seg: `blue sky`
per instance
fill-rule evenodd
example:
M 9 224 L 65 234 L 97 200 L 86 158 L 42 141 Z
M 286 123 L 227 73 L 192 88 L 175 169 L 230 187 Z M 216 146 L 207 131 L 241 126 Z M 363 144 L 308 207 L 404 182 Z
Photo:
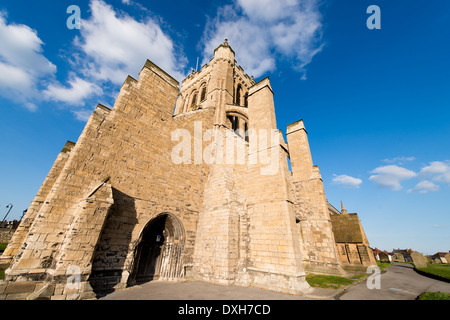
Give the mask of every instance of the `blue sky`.
M 128 74 L 136 78 L 146 59 L 150 59 L 179 80 L 196 67 L 197 57 L 202 64 L 213 56 L 212 50 L 227 37 L 236 54 L 237 62 L 257 80 L 269 75 L 274 90 L 278 127 L 284 131 L 288 124 L 303 118 L 307 129 L 314 163 L 320 167 L 328 200 L 339 209 L 341 199 L 348 211 L 358 213 L 371 246 L 382 249 L 409 248 L 428 254 L 450 250 L 450 209 L 446 201 L 450 193 L 450 59 L 450 2 L 443 0 L 430 1 L 382 0 L 364 1 L 311 0 L 147 1 L 130 0 L 10 1 L 0 0 L 0 108 L 1 112 L 0 143 L 0 219 L 7 213 L 6 204 L 15 205 L 8 218 L 18 219 L 33 198 L 66 141 L 76 141 L 96 103 L 112 106 L 120 86 Z M 378 5 L 381 10 L 381 30 L 369 30 L 366 26 L 368 5 Z M 78 5 L 81 10 L 81 29 L 67 29 L 68 5 Z

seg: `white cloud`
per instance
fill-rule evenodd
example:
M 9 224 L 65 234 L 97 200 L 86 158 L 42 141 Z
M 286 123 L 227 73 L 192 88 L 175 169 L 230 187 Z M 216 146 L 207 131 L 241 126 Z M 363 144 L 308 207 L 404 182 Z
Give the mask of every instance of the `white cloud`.
M 102 89 L 95 84 L 87 81 L 76 76 L 69 82 L 70 87 L 68 88 L 63 86 L 59 84 L 50 84 L 46 90 L 43 93 L 46 98 L 50 100 L 58 101 L 66 103 L 70 105 L 77 105 L 84 104 L 84 100 L 94 95 L 98 95 L 102 93 Z
M 48 100 L 60 102 L 72 106 L 72 112 L 78 120 L 86 121 L 92 112 L 84 107 L 87 103 L 92 104 L 99 102 L 107 104 L 117 97 L 118 88 L 122 85 L 128 75 L 137 77 L 148 58 L 175 78 L 180 81 L 184 78 L 183 69 L 187 59 L 179 54 L 171 39 L 161 28 L 158 17 L 151 18 L 149 14 L 145 21 L 139 21 L 125 13 L 116 11 L 112 6 L 107 4 L 102 0 L 90 0 L 90 15 L 86 20 L 82 19 L 80 33 L 73 41 L 74 49 L 67 58 L 72 70 L 69 74 L 66 85 L 55 80 L 51 82 L 44 91 L 42 96 Z M 136 6 L 141 11 L 147 10 L 136 2 L 128 0 L 122 0 L 123 4 Z
M 423 167 L 419 173 L 422 176 L 427 177 L 431 177 L 432 180 L 436 182 L 441 182 L 450 183 L 450 161 L 433 161 L 427 166 Z
M 79 110 L 74 110 L 73 113 L 75 115 L 76 119 L 81 120 L 79 121 L 87 122 L 90 117 L 92 114 L 93 110 L 86 109 L 83 109 Z
M 6 13 L 0 11 L 0 95 L 21 104 L 32 112 L 37 108 L 35 102 L 40 99 L 39 90 L 39 82 L 44 78 L 53 77 L 56 72 L 56 66 L 47 59 L 43 53 L 43 42 L 38 36 L 36 31 L 25 25 L 19 24 L 7 23 Z
M 336 184 L 340 184 L 348 187 L 359 188 L 363 181 L 360 179 L 356 178 L 346 175 L 334 175 L 334 177 L 332 180 L 332 182 Z
M 424 194 L 429 192 L 438 191 L 440 187 L 437 185 L 429 181 L 425 180 L 424 181 L 420 181 L 413 189 L 409 189 L 408 192 L 418 192 Z
M 25 94 L 27 93 L 32 95 L 35 88 L 35 81 L 36 79 L 25 70 L 19 67 L 14 66 L 9 64 L 0 62 L 0 91 L 5 95 L 9 95 L 10 90 L 17 91 L 21 92 Z
M 279 57 L 293 61 L 293 67 L 302 74 L 302 78 L 305 78 L 305 67 L 322 48 L 321 38 L 322 26 L 322 18 L 318 8 L 318 0 L 281 0 L 277 1 L 265 0 L 235 0 L 233 4 L 220 7 L 215 18 L 208 23 L 202 41 L 204 47 L 203 54 L 203 63 L 207 63 L 211 57 L 213 51 L 226 37 L 237 55 L 236 59 L 248 74 L 258 77 L 263 75 L 267 72 L 275 70 L 276 66 L 275 59 Z
M 397 191 L 402 189 L 401 181 L 407 180 L 413 178 L 418 175 L 414 172 L 405 168 L 394 165 L 387 165 L 389 166 L 384 166 L 376 168 L 372 171 L 373 175 L 369 177 L 369 181 L 370 180 L 374 182 L 380 186 L 388 188 Z
M 440 224 L 439 224 L 435 224 L 431 227 L 438 228 L 446 228 L 450 226 L 445 224 L 444 225 Z
M 392 159 L 385 159 L 382 161 L 389 163 L 393 163 L 397 162 L 401 164 L 402 162 L 409 161 L 414 161 L 416 158 L 412 156 L 411 157 L 401 156 L 400 157 L 396 157 Z
M 120 14 L 102 0 L 92 0 L 90 4 L 91 16 L 86 20 L 81 20 L 80 36 L 74 42 L 75 46 L 81 51 L 83 58 L 82 72 L 86 77 L 101 81 L 109 82 L 120 86 L 129 74 L 136 78 L 147 58 L 151 60 L 179 81 L 184 78 L 183 69 L 186 59 L 176 53 L 176 49 L 170 37 L 163 32 L 158 22 L 149 17 L 144 21 L 138 21 L 124 13 Z

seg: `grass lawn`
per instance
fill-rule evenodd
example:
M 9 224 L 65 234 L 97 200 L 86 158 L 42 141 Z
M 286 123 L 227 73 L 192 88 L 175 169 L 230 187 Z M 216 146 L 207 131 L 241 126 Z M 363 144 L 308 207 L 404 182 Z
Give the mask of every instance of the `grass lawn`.
M 0 243 L 0 251 L 4 251 L 7 245 L 7 243 Z
M 5 249 L 7 245 L 7 243 L 0 243 L 0 256 L 1 254 Z M 0 280 L 3 280 L 4 278 L 4 270 L 1 265 L 0 268 Z
M 377 259 L 377 264 L 380 269 L 383 270 L 391 266 L 393 264 L 391 263 L 382 263 L 378 260 Z
M 426 293 L 422 293 L 418 298 L 418 300 L 450 300 L 450 294 L 446 293 L 438 292 L 424 292 Z
M 445 278 L 450 280 L 450 265 L 448 264 L 433 264 L 427 263 L 427 268 L 417 268 L 418 270 Z
M 338 289 L 342 286 L 348 285 L 353 283 L 355 280 L 343 277 L 335 276 L 324 275 L 308 274 L 310 275 L 306 275 L 306 280 L 312 287 L 331 288 Z

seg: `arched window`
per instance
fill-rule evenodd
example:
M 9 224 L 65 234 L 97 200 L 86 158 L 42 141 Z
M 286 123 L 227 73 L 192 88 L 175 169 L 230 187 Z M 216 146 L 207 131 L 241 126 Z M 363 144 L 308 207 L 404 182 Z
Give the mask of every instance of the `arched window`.
M 197 104 L 197 92 L 194 92 L 193 95 L 191 102 L 191 104 L 189 110 L 189 111 L 196 110 Z
M 227 115 L 227 117 L 231 124 L 231 128 L 236 134 L 245 139 L 245 141 L 249 142 L 248 131 L 248 124 L 245 118 L 236 115 L 230 114 L 231 115 Z
M 201 93 L 200 100 L 202 103 L 205 99 L 206 101 L 206 86 L 205 84 L 201 90 Z
M 246 92 L 244 96 L 244 107 L 248 108 L 248 92 Z
M 187 94 L 184 99 L 183 112 L 187 112 L 189 107 L 189 97 Z
M 238 84 L 236 91 L 235 104 L 240 106 L 241 102 L 241 98 L 242 90 L 241 84 Z

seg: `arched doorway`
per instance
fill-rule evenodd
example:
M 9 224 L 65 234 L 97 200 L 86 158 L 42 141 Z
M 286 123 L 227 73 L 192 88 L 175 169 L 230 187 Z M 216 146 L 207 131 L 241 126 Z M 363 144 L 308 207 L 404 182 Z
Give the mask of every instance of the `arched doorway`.
M 165 213 L 159 215 L 150 221 L 143 230 L 141 234 L 140 241 L 135 251 L 134 266 L 132 281 L 136 283 L 142 283 L 158 279 L 171 280 L 175 280 L 184 276 L 183 263 L 182 257 L 185 237 L 183 227 L 181 221 L 172 214 Z

